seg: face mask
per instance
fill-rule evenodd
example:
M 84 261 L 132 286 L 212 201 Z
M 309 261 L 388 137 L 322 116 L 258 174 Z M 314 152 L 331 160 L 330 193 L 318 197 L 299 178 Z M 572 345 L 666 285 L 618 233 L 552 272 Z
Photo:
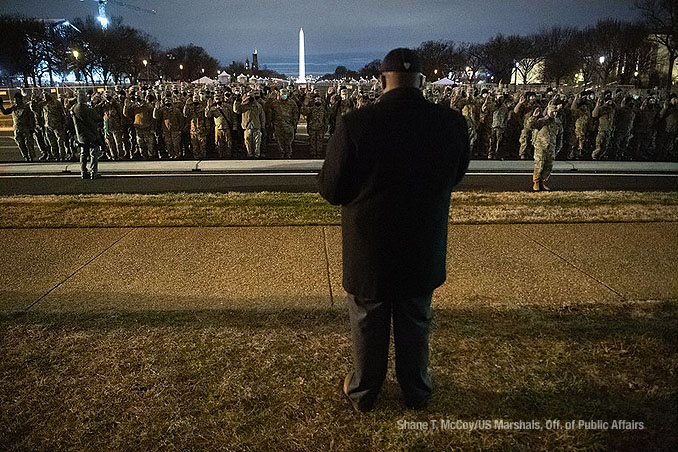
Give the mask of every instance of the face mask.
M 282 97 L 283 100 L 287 100 L 288 96 L 287 94 L 283 94 Z

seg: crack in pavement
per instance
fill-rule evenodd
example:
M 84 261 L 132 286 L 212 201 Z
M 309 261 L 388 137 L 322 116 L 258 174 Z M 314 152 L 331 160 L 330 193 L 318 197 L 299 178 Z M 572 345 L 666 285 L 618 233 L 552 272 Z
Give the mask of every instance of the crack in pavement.
M 562 260 L 569 265 L 588 277 L 592 279 L 612 292 L 621 298 L 621 301 L 627 301 L 625 296 L 621 293 L 603 281 L 597 278 L 578 266 L 573 263 L 539 241 L 528 235 L 522 231 L 520 229 L 516 228 L 521 235 L 532 241 L 538 245 L 545 250 Z
M 26 312 L 51 293 L 66 282 L 68 280 L 85 267 L 91 263 L 107 251 L 132 232 L 138 228 L 133 227 L 124 234 L 117 239 L 107 247 L 92 258 L 88 261 L 75 270 L 68 276 L 48 291 L 33 302 L 27 307 L 22 312 Z

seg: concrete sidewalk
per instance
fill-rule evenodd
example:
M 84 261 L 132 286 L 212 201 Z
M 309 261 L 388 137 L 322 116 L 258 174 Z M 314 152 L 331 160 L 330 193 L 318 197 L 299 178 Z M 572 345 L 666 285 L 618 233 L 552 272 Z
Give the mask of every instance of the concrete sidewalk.
M 145 161 L 103 161 L 99 163 L 99 170 L 102 175 L 149 174 L 211 174 L 272 172 L 273 173 L 318 173 L 324 161 L 319 159 L 296 160 L 276 159 L 263 159 L 261 160 L 167 160 Z M 612 173 L 665 173 L 678 174 L 678 163 L 668 162 L 628 162 L 606 161 L 555 161 L 553 172 Z M 54 174 L 80 174 L 80 162 L 47 162 L 19 163 L 0 163 L 0 176 L 16 175 L 20 176 Z M 469 167 L 469 173 L 491 172 L 496 173 L 509 173 L 532 172 L 534 162 L 528 160 L 520 161 L 472 160 Z
M 49 229 L 0 229 L 0 311 L 35 311 L 58 312 L 239 309 L 323 309 L 342 308 L 345 294 L 341 286 L 341 232 L 339 227 L 315 226 L 307 227 L 143 228 Z M 449 232 L 448 281 L 435 292 L 434 303 L 438 308 L 457 306 L 513 306 L 524 305 L 557 306 L 633 300 L 678 299 L 678 223 L 599 224 L 452 225 Z

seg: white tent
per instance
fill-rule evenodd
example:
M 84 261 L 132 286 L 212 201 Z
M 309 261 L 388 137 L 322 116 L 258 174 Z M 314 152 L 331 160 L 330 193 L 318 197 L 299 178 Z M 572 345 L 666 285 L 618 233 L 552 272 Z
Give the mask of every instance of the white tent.
M 247 76 L 243 74 L 240 74 L 236 79 L 238 83 L 242 84 L 246 84 L 248 80 Z
M 446 77 L 432 83 L 434 85 L 452 85 L 456 84 L 455 82 Z
M 197 84 L 214 84 L 218 83 L 214 80 L 206 76 L 204 76 L 202 77 L 192 82 L 192 83 Z
M 218 75 L 218 83 L 221 84 L 229 84 L 231 80 L 231 75 L 224 71 Z

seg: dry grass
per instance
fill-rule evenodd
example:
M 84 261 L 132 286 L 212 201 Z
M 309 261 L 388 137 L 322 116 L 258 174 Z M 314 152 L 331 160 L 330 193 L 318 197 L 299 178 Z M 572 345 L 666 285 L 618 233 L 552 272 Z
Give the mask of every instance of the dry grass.
M 526 450 L 676 450 L 678 339 L 676 334 L 678 302 L 612 304 L 563 309 L 533 308 L 446 308 L 435 312 L 431 362 L 437 390 L 430 406 L 424 413 L 404 410 L 392 373 L 375 412 L 363 415 L 353 413 L 338 391 L 349 366 L 350 347 L 346 314 L 338 310 L 249 312 L 245 311 L 155 312 L 128 314 L 29 314 L 0 316 L 2 358 L 0 365 L 0 449 L 5 450 L 248 450 L 265 451 Z M 571 430 L 517 431 L 402 431 L 396 426 L 399 419 L 414 421 L 495 419 L 518 420 L 623 419 L 643 422 L 646 429 L 633 431 Z
M 325 202 L 317 193 L 263 193 L 126 195 L 71 195 L 13 196 L 0 198 L 0 227 L 10 228 L 57 227 L 134 227 L 157 226 L 241 226 L 264 225 L 334 225 L 340 223 L 340 209 Z M 678 221 L 678 193 L 651 193 L 598 191 L 594 192 L 564 192 L 542 193 L 510 192 L 501 193 L 479 192 L 454 193 L 450 211 L 450 222 L 455 224 L 502 223 L 623 222 Z

